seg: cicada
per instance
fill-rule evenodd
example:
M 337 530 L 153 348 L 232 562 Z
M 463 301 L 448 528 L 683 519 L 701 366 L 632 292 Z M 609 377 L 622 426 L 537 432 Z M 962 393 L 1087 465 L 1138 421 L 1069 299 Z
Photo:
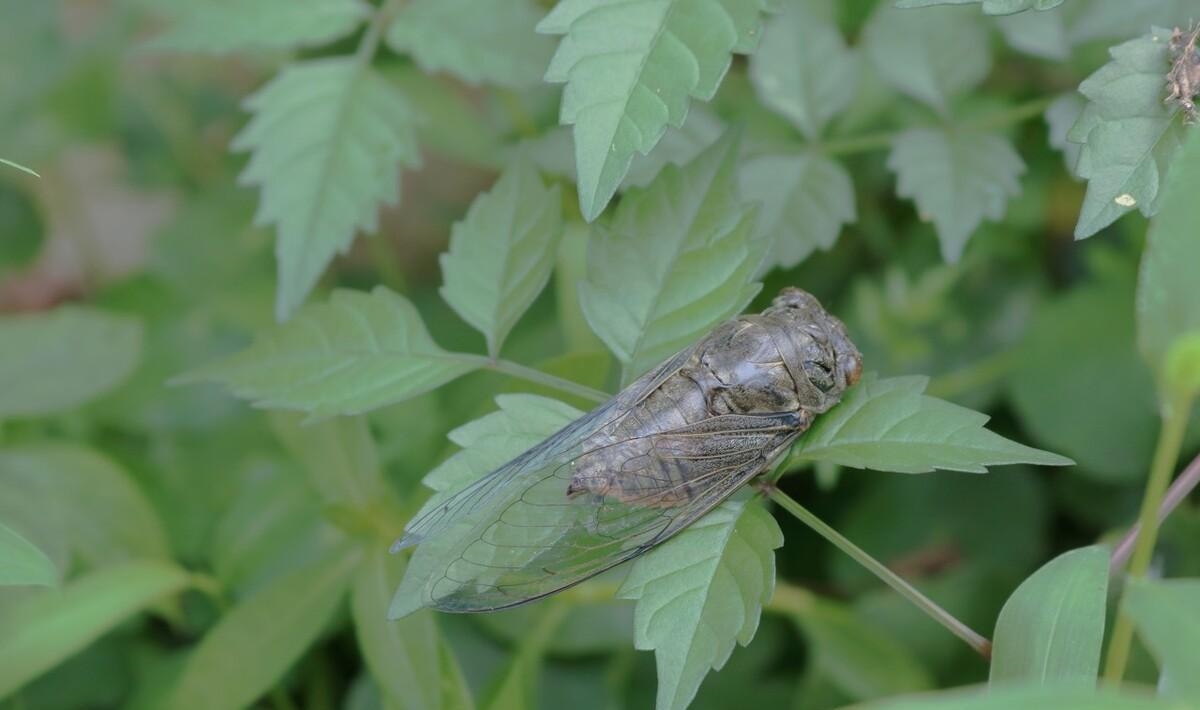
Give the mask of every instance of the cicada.
M 813 296 L 797 288 L 786 288 L 763 313 L 735 317 L 639 378 L 617 395 L 506 464 L 451 496 L 430 501 L 392 550 L 417 545 L 390 612 L 395 618 L 423 606 L 451 612 L 483 612 L 511 607 L 558 592 L 650 550 L 691 524 L 769 467 L 811 425 L 815 417 L 833 407 L 861 375 L 861 355 L 848 338 L 843 324 L 825 311 Z

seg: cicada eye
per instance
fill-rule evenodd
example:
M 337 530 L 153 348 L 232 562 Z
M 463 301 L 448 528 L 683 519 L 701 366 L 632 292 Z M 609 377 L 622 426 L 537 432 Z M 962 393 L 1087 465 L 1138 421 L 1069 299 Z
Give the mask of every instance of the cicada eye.
M 803 367 L 806 375 L 810 382 L 822 392 L 826 393 L 832 390 L 835 385 L 832 369 L 823 362 L 809 360 L 804 362 Z

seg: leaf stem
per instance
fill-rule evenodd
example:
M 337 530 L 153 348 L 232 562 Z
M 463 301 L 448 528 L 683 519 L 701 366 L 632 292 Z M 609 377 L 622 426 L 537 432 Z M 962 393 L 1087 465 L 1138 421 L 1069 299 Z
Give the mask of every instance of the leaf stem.
M 1055 97 L 1040 97 L 1010 109 L 964 122 L 962 127 L 975 130 L 991 130 L 1019 123 L 1043 113 Z M 909 128 L 901 130 L 878 131 L 829 141 L 822 146 L 823 152 L 829 156 L 848 155 L 885 149 L 889 147 L 896 138 Z
M 355 58 L 361 65 L 367 65 L 371 63 L 382 39 L 382 35 L 390 24 L 394 14 L 399 8 L 399 0 L 387 0 L 373 15 L 356 51 Z
M 1129 567 L 1129 578 L 1134 579 L 1143 577 L 1148 570 L 1158 533 L 1160 509 L 1180 452 L 1193 399 L 1190 395 L 1175 396 L 1164 408 L 1161 428 L 1137 524 L 1139 528 Z M 1110 683 L 1118 683 L 1123 678 L 1130 652 L 1133 634 L 1132 620 L 1118 607 L 1118 614 L 1109 646 L 1103 678 Z
M 777 504 L 862 565 L 932 618 L 965 642 L 985 659 L 991 659 L 991 642 L 971 629 L 888 568 L 839 533 L 778 488 L 773 486 L 765 486 L 766 494 Z
M 501 359 L 493 360 L 485 359 L 483 366 L 494 371 L 548 387 L 594 402 L 605 402 L 612 396 L 596 389 L 528 367 L 512 361 Z
M 1158 521 L 1160 526 L 1175 508 L 1190 495 L 1200 482 L 1200 455 L 1198 455 L 1173 482 L 1164 497 L 1158 512 Z M 1140 523 L 1135 523 L 1114 549 L 1110 562 L 1110 576 L 1117 574 L 1127 562 L 1133 550 L 1141 529 Z

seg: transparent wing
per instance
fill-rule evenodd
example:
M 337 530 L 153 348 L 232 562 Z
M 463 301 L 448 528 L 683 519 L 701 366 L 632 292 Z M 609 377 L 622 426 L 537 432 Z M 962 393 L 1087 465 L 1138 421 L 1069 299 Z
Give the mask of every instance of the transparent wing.
M 477 483 L 455 495 L 413 524 L 404 542 L 414 535 L 421 536 L 398 594 L 424 606 L 458 612 L 494 610 L 527 602 L 569 587 L 650 549 L 693 522 L 762 470 L 798 434 L 797 415 L 722 416 L 632 440 L 584 451 L 584 441 L 603 424 L 626 414 L 629 405 L 682 363 L 673 358 L 643 383 L 576 422 Z M 589 456 L 605 456 L 604 448 L 620 446 L 638 454 L 611 460 L 620 470 L 621 490 L 607 496 L 590 492 L 570 495 L 574 462 Z

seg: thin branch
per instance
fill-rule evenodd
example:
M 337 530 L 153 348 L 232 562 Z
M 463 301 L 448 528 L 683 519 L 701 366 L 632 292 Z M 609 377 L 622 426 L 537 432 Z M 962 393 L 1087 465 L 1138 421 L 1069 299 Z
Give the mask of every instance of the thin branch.
M 985 659 L 990 659 L 992 645 L 990 641 L 970 628 L 887 567 L 836 531 L 775 486 L 767 484 L 761 487 L 774 502 L 854 559 L 936 621 L 965 642 Z
M 1160 525 L 1180 503 L 1188 497 L 1200 482 L 1200 455 L 1198 455 L 1173 482 L 1164 497 L 1158 513 L 1158 521 Z M 1110 561 L 1110 576 L 1114 576 L 1122 570 L 1132 553 L 1141 529 L 1140 523 L 1135 523 L 1114 549 Z

